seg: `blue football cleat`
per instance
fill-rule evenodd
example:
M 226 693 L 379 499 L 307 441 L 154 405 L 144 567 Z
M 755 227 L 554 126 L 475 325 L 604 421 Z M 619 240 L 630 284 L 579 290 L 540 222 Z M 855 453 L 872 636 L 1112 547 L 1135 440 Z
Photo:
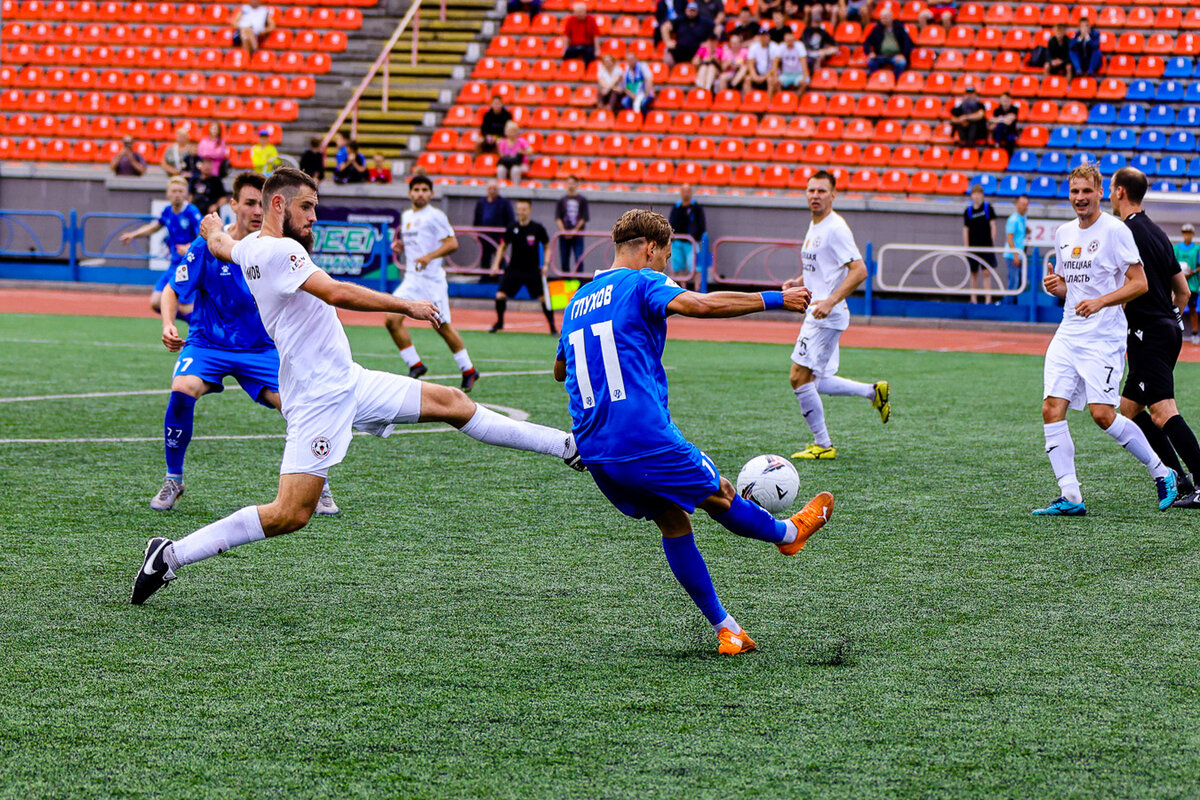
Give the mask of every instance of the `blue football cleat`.
M 1155 478 L 1155 483 L 1159 501 L 1158 505 L 1159 509 L 1165 511 L 1174 503 L 1178 496 L 1178 476 L 1172 468 L 1164 478 Z
M 1081 502 L 1078 503 L 1072 502 L 1063 497 L 1059 497 L 1048 506 L 1044 508 L 1033 510 L 1032 515 L 1073 516 L 1083 516 L 1087 514 L 1085 505 Z

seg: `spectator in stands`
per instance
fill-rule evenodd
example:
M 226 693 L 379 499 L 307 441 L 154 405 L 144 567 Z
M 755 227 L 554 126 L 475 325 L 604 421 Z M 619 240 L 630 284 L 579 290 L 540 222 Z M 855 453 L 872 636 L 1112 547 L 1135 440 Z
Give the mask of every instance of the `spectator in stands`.
M 749 65 L 749 71 L 744 84 L 746 90 L 761 89 L 773 95 L 779 88 L 779 77 L 775 65 L 775 57 L 773 45 L 769 42 L 769 29 L 762 26 L 755 41 L 751 43 L 747 49 L 747 57 Z
M 183 174 L 189 167 L 188 159 L 190 141 L 187 127 L 180 126 L 175 132 L 175 142 L 166 148 L 161 164 L 163 169 L 169 177 L 181 175 L 186 179 L 192 176 Z M 194 170 L 194 158 L 191 166 Z
M 734 35 L 729 38 L 724 51 L 725 57 L 718 69 L 718 75 L 713 89 L 718 92 L 727 89 L 741 90 L 749 71 L 749 57 L 747 48 L 743 46 L 741 37 Z
M 714 29 L 713 23 L 700 17 L 697 2 L 687 2 L 684 15 L 671 26 L 669 39 L 665 38 L 666 50 L 663 56 L 663 64 L 669 68 L 678 63 L 687 63 L 691 62 L 702 44 L 712 36 Z
M 1074 71 L 1071 60 L 1071 41 L 1066 31 L 1066 24 L 1061 22 L 1055 25 L 1054 31 L 1046 45 L 1046 58 L 1043 71 L 1046 76 L 1064 74 L 1068 83 L 1073 79 Z
M 918 26 L 921 30 L 935 20 L 948 30 L 953 25 L 957 11 L 957 4 L 955 0 L 936 0 L 920 11 L 918 15 Z
M 756 37 L 760 27 L 760 23 L 755 19 L 751 10 L 748 6 L 743 6 L 740 12 L 735 26 L 728 33 L 727 38 L 731 38 L 736 35 L 743 42 L 752 40 Z
M 390 184 L 393 179 L 391 169 L 382 153 L 376 153 L 373 157 L 372 165 L 368 172 L 368 179 L 370 183 Z
M 200 159 L 197 163 L 197 172 L 189 187 L 192 204 L 203 214 L 216 212 L 227 197 L 227 193 L 220 177 L 212 173 L 212 162 L 207 159 Z
M 695 85 L 699 88 L 713 92 L 716 81 L 723 69 L 723 65 L 728 61 L 728 48 L 721 43 L 714 32 L 713 36 L 700 47 L 693 61 L 696 76 Z
M 259 43 L 262 37 L 276 28 L 273 12 L 271 8 L 262 4 L 261 0 L 248 0 L 234 15 L 230 23 L 235 30 L 233 42 L 235 46 L 240 45 L 248 57 L 259 48 Z
M 775 68 L 779 77 L 779 85 L 786 89 L 793 89 L 797 92 L 802 92 L 806 90 L 810 82 L 807 64 L 807 52 L 803 44 L 798 41 L 795 32 L 789 27 L 785 35 L 783 43 L 774 49 Z
M 610 54 L 606 54 L 601 57 L 601 62 L 597 70 L 597 105 L 602 108 L 608 108 L 615 112 L 620 108 L 623 91 L 623 66 L 617 63 L 614 57 Z
M 575 235 L 584 229 L 589 220 L 589 209 L 586 197 L 578 193 L 579 182 L 577 177 L 569 176 L 567 180 L 567 193 L 557 201 L 555 213 L 556 226 L 560 234 L 558 238 L 559 243 L 560 267 L 563 272 L 584 271 L 582 259 L 584 246 L 583 237 Z
M 813 6 L 810 11 L 808 24 L 804 29 L 800 38 L 808 54 L 808 67 L 811 74 L 822 67 L 826 59 L 839 53 L 839 47 L 832 35 L 821 26 L 822 14 L 819 6 Z
M 839 21 L 856 21 L 865 24 L 871 17 L 871 0 L 839 0 L 836 14 L 830 18 L 835 27 Z
M 269 140 L 271 130 L 265 127 L 258 130 L 259 141 L 251 150 L 251 159 L 253 170 L 264 175 L 269 175 L 282 165 L 277 148 Z
M 782 11 L 777 11 L 773 13 L 768 34 L 771 44 L 782 44 L 786 33 L 792 29 L 786 20 Z
M 957 134 L 962 145 L 968 147 L 974 147 L 980 139 L 987 139 L 987 125 L 985 117 L 986 111 L 978 96 L 975 85 L 967 85 L 964 91 L 963 99 L 951 110 L 951 125 Z
M 503 138 L 506 125 L 513 120 L 512 114 L 504 105 L 502 98 L 495 94 L 490 101 L 490 108 L 484 114 L 481 122 L 480 131 L 481 137 L 475 148 L 475 154 L 496 153 L 498 141 Z
M 356 140 L 348 140 L 345 145 L 346 156 L 340 167 L 334 172 L 334 181 L 339 184 L 360 183 L 366 182 L 369 177 L 369 171 L 365 158 L 361 153 Z
M 520 135 L 520 129 L 516 122 L 511 121 L 505 126 L 504 137 L 497 142 L 499 157 L 497 164 L 497 178 L 518 182 L 528 156 L 531 152 L 531 146 L 527 138 Z
M 657 0 L 654 16 L 654 22 L 652 38 L 653 42 L 656 46 L 661 42 L 670 39 L 671 30 L 676 20 L 680 15 L 674 0 Z
M 684 183 L 679 189 L 680 200 L 673 208 L 669 216 L 669 221 L 674 233 L 691 237 L 691 241 L 674 240 L 672 248 L 671 268 L 673 272 L 685 272 L 692 263 L 693 241 L 698 244 L 706 232 L 706 219 L 703 207 L 692 200 L 692 186 Z
M 1193 240 L 1195 229 L 1191 223 L 1186 223 L 1180 227 L 1182 242 L 1175 243 L 1173 248 L 1175 257 L 1187 282 L 1190 294 L 1186 308 L 1191 334 L 1190 342 L 1194 345 L 1200 344 L 1200 320 L 1197 313 L 1197 301 L 1200 296 L 1200 247 Z
M 1015 147 L 1019 131 L 1017 124 L 1019 110 L 1008 91 L 1001 94 L 997 105 L 993 108 L 991 118 L 988 123 L 991 133 L 993 142 L 998 146 L 1003 148 L 1011 155 Z
M 1022 262 L 1018 254 L 1024 253 L 1027 235 L 1027 213 L 1030 199 L 1025 195 L 1021 195 L 1016 199 L 1014 213 L 1009 216 L 1006 221 L 1006 245 L 1007 251 L 1005 257 L 1007 272 L 1007 285 L 1009 289 L 1017 289 L 1020 284 Z
M 309 149 L 302 153 L 299 163 L 299 169 L 307 174 L 318 182 L 323 181 L 325 177 L 325 165 L 326 155 L 319 136 L 310 137 Z
M 782 9 L 783 4 L 782 0 L 758 0 L 757 6 L 758 15 L 760 20 L 770 20 L 774 12 Z
M 863 48 L 868 57 L 867 72 L 870 74 L 887 67 L 891 68 L 897 78 L 906 70 L 910 61 L 913 43 L 904 24 L 895 19 L 889 6 L 880 13 L 879 20 L 865 39 Z
M 564 24 L 564 34 L 568 43 L 563 58 L 567 60 L 582 60 L 587 66 L 596 58 L 600 43 L 599 37 L 600 31 L 596 17 L 588 14 L 586 3 L 578 2 L 573 5 L 573 14 L 567 18 Z
M 1093 75 L 1098 73 L 1103 63 L 1103 58 L 1100 48 L 1100 38 L 1098 32 L 1093 29 L 1089 18 L 1085 16 L 1080 20 L 1078 33 L 1072 38 L 1070 45 L 1070 61 L 1074 72 L 1076 76 Z
M 650 109 L 655 98 L 653 79 L 649 69 L 639 62 L 635 52 L 631 49 L 627 51 L 625 67 L 622 77 L 622 95 L 621 104 L 623 108 L 633 110 L 645 116 Z
M 334 143 L 337 149 L 335 151 L 335 173 L 343 169 L 348 158 L 349 154 L 348 143 L 350 139 L 348 135 L 342 132 L 338 132 L 335 136 Z
M 542 4 L 542 0 L 507 0 L 507 13 L 511 14 L 520 12 L 526 14 L 531 18 L 541 12 Z
M 478 200 L 474 209 L 472 225 L 477 228 L 507 229 L 515 223 L 516 217 L 513 205 L 509 200 L 501 195 L 498 180 L 488 180 L 486 187 L 486 196 Z M 491 267 L 496 249 L 495 242 L 499 241 L 501 234 L 495 232 L 488 234 L 481 234 L 479 242 L 481 251 L 480 266 Z
M 981 185 L 977 184 L 970 189 L 971 204 L 964 210 L 963 246 L 969 248 L 990 248 L 994 246 L 995 236 L 995 214 L 990 204 L 984 201 L 984 191 Z M 984 303 L 991 303 L 990 291 L 991 285 L 990 273 L 983 270 L 985 264 L 994 270 L 996 265 L 994 252 L 971 252 L 968 262 L 972 292 L 969 302 L 978 303 L 978 298 L 973 290 L 980 287 L 984 292 Z
M 200 139 L 197 149 L 197 154 L 201 160 L 209 160 L 211 168 L 211 174 L 224 177 L 229 168 L 228 160 L 229 154 L 229 148 L 223 138 L 223 130 L 221 124 L 214 121 L 209 124 L 207 135 Z
M 110 166 L 114 175 L 129 176 L 140 176 L 144 174 L 147 167 L 145 159 L 133 149 L 133 137 L 125 136 L 122 141 L 122 147 L 114 156 L 110 162 Z
M 724 0 L 695 0 L 698 7 L 700 17 L 712 23 L 716 29 L 723 29 L 726 21 L 725 6 Z

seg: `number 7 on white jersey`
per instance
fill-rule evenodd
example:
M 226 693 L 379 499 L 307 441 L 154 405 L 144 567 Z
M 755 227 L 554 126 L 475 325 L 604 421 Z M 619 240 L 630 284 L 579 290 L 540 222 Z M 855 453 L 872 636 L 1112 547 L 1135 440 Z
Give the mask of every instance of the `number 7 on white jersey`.
M 614 402 L 626 399 L 623 378 L 615 342 L 612 320 L 591 324 L 590 330 L 600 341 L 605 376 L 610 398 Z M 585 344 L 585 330 L 577 329 L 569 335 L 568 340 L 574 350 L 576 379 L 584 407 L 591 408 L 595 406 L 595 398 L 587 362 Z

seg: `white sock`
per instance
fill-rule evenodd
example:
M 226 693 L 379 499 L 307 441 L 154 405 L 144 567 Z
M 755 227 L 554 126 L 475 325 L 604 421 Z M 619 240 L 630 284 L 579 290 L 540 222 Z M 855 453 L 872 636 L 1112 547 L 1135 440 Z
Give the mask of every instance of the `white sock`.
M 1075 447 L 1069 431 L 1068 422 L 1064 420 L 1054 423 L 1044 424 L 1044 431 L 1047 454 L 1064 498 L 1075 503 L 1083 502 L 1080 488 L 1075 469 Z
M 875 396 L 875 392 L 873 384 L 859 382 L 835 376 L 819 377 L 817 383 L 818 393 L 833 396 L 855 396 L 873 400 Z
M 452 354 L 457 365 L 461 372 L 468 372 L 473 369 L 473 365 L 466 349 L 464 349 Z
M 1142 463 L 1146 466 L 1152 477 L 1157 478 L 1165 477 L 1170 470 L 1154 452 L 1143 432 L 1129 419 L 1118 413 L 1106 432 Z
M 731 615 L 727 614 L 723 620 L 713 626 L 715 631 L 719 633 L 720 629 L 727 628 L 734 634 L 740 634 L 743 630 L 737 621 Z
M 475 414 L 460 430 L 470 437 L 487 444 L 556 456 L 560 458 L 566 457 L 569 435 L 563 431 L 527 422 L 515 420 L 477 404 Z
M 793 390 L 800 405 L 804 417 L 814 436 L 815 443 L 823 447 L 831 447 L 832 443 L 826 428 L 823 404 L 818 393 L 817 383 L 809 382 Z
M 789 544 L 795 541 L 795 540 L 798 535 L 798 527 L 789 519 L 784 521 L 787 527 L 787 531 L 781 543 L 784 544 Z
M 173 569 L 211 557 L 235 547 L 265 538 L 258 511 L 256 506 L 247 506 L 228 516 L 204 527 L 176 542 L 169 548 L 170 554 L 165 556 L 169 566 Z
M 421 359 L 414 345 L 408 347 L 400 350 L 400 354 L 407 366 L 412 367 L 421 362 Z

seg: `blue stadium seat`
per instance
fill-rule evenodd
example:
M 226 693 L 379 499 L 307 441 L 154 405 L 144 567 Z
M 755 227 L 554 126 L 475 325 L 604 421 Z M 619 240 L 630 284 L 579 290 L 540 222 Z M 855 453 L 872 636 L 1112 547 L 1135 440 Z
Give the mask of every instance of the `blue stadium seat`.
M 1187 174 L 1188 177 L 1200 179 L 1200 157 L 1194 157 L 1189 163 Z
M 1070 160 L 1068 164 L 1068 171 L 1072 170 L 1084 164 L 1098 164 L 1098 159 L 1094 154 L 1086 151 L 1082 151 L 1075 154 Z
M 1027 150 L 1016 150 L 1010 159 L 1007 169 L 1011 172 L 1031 172 L 1037 170 L 1038 157 L 1034 152 Z
M 1052 199 L 1056 197 L 1058 188 L 1058 181 L 1054 178 L 1047 176 L 1039 176 L 1031 181 L 1028 185 L 1027 193 L 1031 198 L 1048 199 Z
M 1080 133 L 1077 144 L 1080 148 L 1101 149 L 1107 148 L 1107 134 L 1103 129 L 1092 127 L 1083 129 Z
M 1180 187 L 1181 191 L 1200 194 L 1200 181 L 1193 180 L 1185 183 Z
M 1094 105 L 1089 110 L 1087 122 L 1090 125 L 1117 124 L 1117 109 L 1113 104 L 1101 102 Z
M 1185 85 L 1179 81 L 1175 80 L 1167 80 L 1158 85 L 1154 94 L 1154 99 L 1158 102 L 1162 103 L 1183 101 L 1185 94 Z
M 1111 184 L 1111 178 L 1104 178 L 1102 181 L 1102 200 L 1108 200 L 1110 196 Z
M 1110 152 L 1101 157 L 1099 164 L 1099 168 L 1102 174 L 1111 174 L 1127 165 L 1127 160 L 1124 155 Z
M 1149 151 L 1159 151 L 1165 148 L 1167 137 L 1163 131 L 1155 129 L 1146 129 L 1139 136 L 1135 148 L 1136 150 Z
M 1154 157 L 1146 154 L 1141 154 L 1136 156 L 1129 161 L 1129 166 L 1136 168 L 1151 177 L 1157 175 L 1157 163 Z
M 1169 152 L 1177 152 L 1188 153 L 1195 152 L 1197 147 L 1197 141 L 1196 137 L 1193 133 L 1186 131 L 1176 131 L 1168 137 L 1165 149 Z
M 1151 126 L 1162 127 L 1169 127 L 1173 125 L 1175 121 L 1175 110 L 1170 106 L 1161 104 L 1151 107 L 1147 114 L 1146 124 Z
M 1126 100 L 1150 100 L 1155 98 L 1155 87 L 1153 83 L 1147 80 L 1137 80 L 1130 83 L 1126 96 Z
M 1176 116 L 1175 125 L 1182 127 L 1200 127 L 1200 106 L 1189 105 L 1180 108 Z
M 1167 181 L 1159 181 L 1151 184 L 1148 188 L 1152 191 L 1165 192 L 1171 192 L 1176 191 L 1177 187 L 1174 183 Z
M 1188 165 L 1186 160 L 1178 156 L 1166 156 L 1159 162 L 1157 176 L 1162 177 L 1172 178 L 1185 177 Z
M 1196 78 L 1200 78 L 1200 60 L 1198 60 L 1196 64 L 1196 68 L 1193 72 L 1191 77 Z
M 995 175 L 991 174 L 979 174 L 972 177 L 969 182 L 968 191 L 976 185 L 982 186 L 986 195 L 993 195 L 996 193 L 997 179 Z
M 1059 126 L 1052 130 L 1049 137 L 1047 146 L 1054 148 L 1072 148 L 1076 146 L 1078 141 L 1078 133 L 1075 128 L 1068 126 Z
M 1189 103 L 1200 103 L 1200 82 L 1194 82 L 1189 84 L 1183 98 L 1183 100 Z
M 1164 70 L 1163 77 L 1168 78 L 1191 78 L 1193 71 L 1193 66 L 1192 59 L 1180 56 L 1168 59 Z
M 1026 178 L 1020 175 L 1009 175 L 1000 180 L 996 187 L 996 195 L 1000 197 L 1007 197 L 1014 198 L 1028 193 L 1028 186 Z
M 1114 150 L 1132 150 L 1136 143 L 1137 137 L 1134 131 L 1129 128 L 1116 128 L 1109 134 L 1108 148 Z
M 1038 164 L 1037 171 L 1044 174 L 1065 174 L 1067 171 L 1067 164 L 1068 160 L 1066 155 L 1062 153 L 1053 151 L 1043 154 Z
M 1059 185 L 1056 195 L 1057 199 L 1069 199 L 1069 179 L 1064 178 Z
M 1127 125 L 1141 125 L 1145 123 L 1146 116 L 1145 107 L 1135 103 L 1126 103 L 1119 109 L 1117 120 L 1118 124 Z

